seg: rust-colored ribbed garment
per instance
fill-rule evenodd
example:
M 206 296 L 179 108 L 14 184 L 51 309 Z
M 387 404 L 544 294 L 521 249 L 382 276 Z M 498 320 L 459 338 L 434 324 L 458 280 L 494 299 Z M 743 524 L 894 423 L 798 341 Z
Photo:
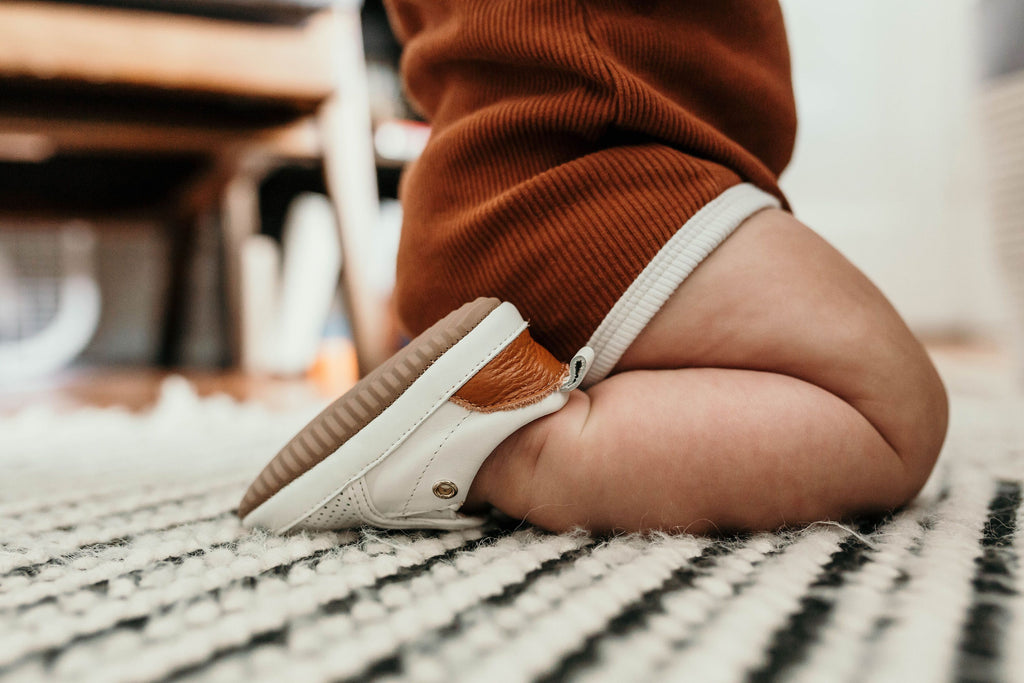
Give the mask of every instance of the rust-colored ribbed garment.
M 398 263 L 397 304 L 404 324 L 415 334 L 467 300 L 486 295 L 512 301 L 530 320 L 535 337 L 563 361 L 584 344 L 625 290 L 672 235 L 701 208 L 731 186 L 747 181 L 783 200 L 776 179 L 790 158 L 797 126 L 782 12 L 774 0 L 571 2 L 567 0 L 389 0 L 389 16 L 404 49 L 402 68 L 408 94 L 434 127 L 427 150 L 402 180 L 404 223 Z

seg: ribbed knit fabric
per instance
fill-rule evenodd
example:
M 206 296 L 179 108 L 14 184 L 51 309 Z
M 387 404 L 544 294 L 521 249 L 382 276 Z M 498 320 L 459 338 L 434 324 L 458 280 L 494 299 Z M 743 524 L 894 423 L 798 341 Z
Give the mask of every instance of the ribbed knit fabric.
M 405 44 L 402 67 L 408 93 L 434 126 L 431 142 L 403 181 L 404 226 L 398 265 L 397 303 L 404 323 L 415 334 L 466 301 L 485 294 L 514 302 L 531 321 L 535 337 L 563 361 L 582 345 L 650 261 L 689 218 L 731 186 L 747 181 L 783 200 L 776 178 L 790 158 L 795 132 L 795 113 L 782 15 L 776 1 L 738 0 L 701 3 L 604 1 L 586 3 L 519 0 L 456 2 L 389 0 L 391 24 Z

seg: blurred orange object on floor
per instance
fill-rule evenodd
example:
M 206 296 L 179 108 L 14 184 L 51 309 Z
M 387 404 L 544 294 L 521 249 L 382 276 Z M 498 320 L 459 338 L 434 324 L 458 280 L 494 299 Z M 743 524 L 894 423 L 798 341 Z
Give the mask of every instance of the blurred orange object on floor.
M 344 337 L 324 338 L 313 364 L 307 372 L 307 377 L 321 395 L 332 397 L 341 395 L 354 385 L 359 379 L 358 363 L 355 347 L 352 341 Z

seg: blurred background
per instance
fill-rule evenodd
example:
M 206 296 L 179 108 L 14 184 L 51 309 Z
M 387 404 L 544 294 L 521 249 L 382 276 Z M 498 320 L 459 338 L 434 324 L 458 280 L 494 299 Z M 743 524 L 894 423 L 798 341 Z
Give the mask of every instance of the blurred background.
M 1022 191 L 1021 116 L 1020 84 L 1024 79 L 1024 4 L 1013 0 L 945 0 L 892 3 L 874 0 L 852 3 L 816 3 L 811 0 L 784 0 L 799 115 L 798 139 L 794 158 L 782 181 L 799 217 L 826 237 L 881 287 L 919 335 L 934 339 L 1002 339 L 1009 326 L 1005 274 L 997 272 L 997 256 L 1013 247 L 1011 223 L 1009 182 Z M 1005 153 L 1016 144 L 1017 159 Z
M 379 2 L 312 0 L 104 0 L 85 2 L 11 0 L 0 4 L 0 408 L 69 396 L 94 402 L 142 402 L 165 373 L 183 371 L 200 384 L 246 396 L 294 379 L 325 394 L 338 393 L 401 342 L 388 303 L 401 216 L 396 197 L 400 169 L 419 154 L 429 132 L 403 99 L 397 73 L 399 51 Z M 1024 364 L 1024 4 L 1016 0 L 866 0 L 850 4 L 784 0 L 800 119 L 795 157 L 782 182 L 798 217 L 821 233 L 873 279 L 931 348 L 983 355 L 1012 372 Z

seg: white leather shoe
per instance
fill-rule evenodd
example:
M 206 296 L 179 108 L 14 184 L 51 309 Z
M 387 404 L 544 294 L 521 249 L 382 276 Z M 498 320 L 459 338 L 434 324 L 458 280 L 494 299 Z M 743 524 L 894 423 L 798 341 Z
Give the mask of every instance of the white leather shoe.
M 280 533 L 295 529 L 337 529 L 368 525 L 385 528 L 466 528 L 484 521 L 458 512 L 483 461 L 505 438 L 525 424 L 560 409 L 581 380 L 594 354 L 586 347 L 566 366 L 530 338 L 526 323 L 512 304 L 481 298 L 458 309 L 431 327 L 318 415 L 281 450 L 250 486 L 237 511 L 246 527 L 261 526 Z

